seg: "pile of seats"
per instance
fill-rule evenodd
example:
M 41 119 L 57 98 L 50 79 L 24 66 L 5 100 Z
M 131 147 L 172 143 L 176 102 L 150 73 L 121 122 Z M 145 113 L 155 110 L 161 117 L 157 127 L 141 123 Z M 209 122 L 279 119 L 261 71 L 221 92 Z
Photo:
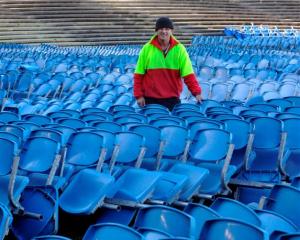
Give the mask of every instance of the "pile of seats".
M 292 37 L 299 37 L 300 35 L 299 31 L 292 26 L 289 28 L 280 30 L 277 26 L 272 27 L 263 25 L 257 26 L 252 23 L 249 25 L 235 26 L 231 26 L 225 27 L 224 31 L 224 35 L 234 37 L 240 39 L 246 38 L 248 36 L 273 36 Z
M 181 96 L 181 102 L 171 111 L 161 105 L 151 104 L 139 109 L 132 94 L 133 74 L 140 46 L 108 46 L 60 47 L 52 45 L 41 45 L 37 46 L 4 44 L 0 46 L 1 111 L 0 116 L 0 147 L 3 153 L 0 161 L 0 240 L 8 234 L 19 239 L 67 239 L 75 237 L 67 234 L 61 226 L 62 218 L 67 215 L 71 218 L 88 216 L 93 221 L 80 237 L 84 239 L 206 239 L 263 239 L 300 239 L 300 211 L 298 205 L 300 198 L 300 173 L 298 160 L 300 151 L 300 98 L 298 89 L 300 59 L 297 50 L 289 51 L 289 46 L 274 50 L 270 46 L 252 47 L 260 44 L 234 46 L 234 40 L 223 37 L 199 37 L 188 49 L 195 70 L 203 90 L 203 102 L 197 105 L 186 88 Z M 293 91 L 281 90 L 288 85 L 292 85 Z

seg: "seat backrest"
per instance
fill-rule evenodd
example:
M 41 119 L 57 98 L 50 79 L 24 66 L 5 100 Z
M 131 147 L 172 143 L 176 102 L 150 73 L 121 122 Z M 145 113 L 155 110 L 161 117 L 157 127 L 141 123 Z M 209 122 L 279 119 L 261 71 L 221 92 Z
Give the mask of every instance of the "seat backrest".
M 9 140 L 13 142 L 18 146 L 16 147 L 20 149 L 22 145 L 22 139 L 18 136 L 13 133 L 10 132 L 0 131 L 0 138 L 8 139 Z
M 270 194 L 265 203 L 263 207 L 263 209 L 269 210 L 278 213 L 292 221 L 299 229 L 300 225 L 300 210 L 299 206 L 300 196 L 300 190 L 294 187 L 280 184 L 276 184 L 272 189 Z
M 188 109 L 179 109 L 172 113 L 182 118 L 186 119 L 186 117 L 188 117 L 195 116 L 204 118 L 206 116 L 202 113 L 201 113 L 199 109 L 197 111 Z
M 183 154 L 186 144 L 187 140 L 189 140 L 189 131 L 185 128 L 180 126 L 174 125 L 165 125 L 167 126 L 162 126 L 160 127 L 162 135 L 162 140 L 166 142 L 165 143 L 163 155 L 165 157 L 169 157 L 173 158 L 175 157 L 179 157 Z
M 287 107 L 285 110 L 286 113 L 291 113 L 300 114 L 300 106 L 290 106 L 292 107 Z
M 254 103 L 256 104 L 251 104 L 249 107 L 250 109 L 263 111 L 264 112 L 276 112 L 280 109 L 277 108 L 279 107 L 270 103 Z
M 232 140 L 231 134 L 227 131 L 219 129 L 204 129 L 199 131 L 198 131 L 194 138 L 189 150 L 189 154 L 190 160 L 197 163 L 204 162 L 218 162 L 225 159 L 230 145 Z
M 99 121 L 105 121 L 107 120 L 105 116 L 104 116 L 100 113 L 87 113 L 89 114 L 85 114 L 80 117 L 80 119 L 88 123 L 92 122 L 90 121 L 96 121 L 94 120 Z
M 288 233 L 293 233 L 298 231 L 298 230 L 297 226 L 290 221 L 290 220 L 279 214 L 273 211 L 264 210 L 260 209 L 255 209 L 255 212 L 258 216 L 262 223 L 263 229 L 270 234 L 270 239 L 279 239 L 277 238 L 272 238 L 272 236 L 277 235 L 277 233 Z
M 48 128 L 41 128 L 36 130 L 35 130 L 31 132 L 30 137 L 43 137 L 52 139 L 57 142 L 62 143 L 62 134 L 59 130 Z
M 44 172 L 51 169 L 52 166 L 57 154 L 59 153 L 61 147 L 60 143 L 52 139 L 43 137 L 31 137 L 26 140 L 20 154 L 20 162 L 19 167 L 24 170 L 31 172 Z
M 226 218 L 230 218 L 246 222 L 247 223 L 254 225 L 260 228 L 262 224 L 261 221 L 257 215 L 252 209 L 236 200 L 225 198 L 219 197 L 211 204 L 210 208 L 217 212 L 220 216 Z
M 142 208 L 138 211 L 134 225 L 134 228 L 138 230 L 141 229 L 152 229 L 167 233 L 174 237 L 188 237 L 193 239 L 195 235 L 195 221 L 193 217 L 186 213 L 182 211 L 177 210 L 177 209 L 165 206 L 160 206 L 156 205 L 158 206 L 153 206 Z M 180 227 L 178 227 L 178 223 L 180 223 Z
M 139 134 L 132 132 L 127 132 L 123 131 L 125 132 L 120 132 L 116 133 L 116 139 L 115 141 L 116 145 L 119 145 L 119 151 L 116 157 L 115 161 L 121 163 L 131 163 L 137 160 L 139 156 L 141 149 L 144 145 L 145 140 L 144 137 Z
M 23 141 L 25 137 L 28 134 L 24 133 L 27 131 L 21 126 L 20 126 L 13 124 L 4 124 L 6 125 L 1 125 L 0 127 L 0 131 L 2 131 L 6 132 L 11 133 L 17 136 Z
M 287 133 L 286 146 L 286 148 L 296 148 L 300 149 L 300 118 L 287 118 L 289 119 L 284 119 L 282 120 L 283 124 L 283 131 Z
M 8 123 L 8 122 L 20 120 L 20 116 L 18 114 L 11 112 L 6 111 L 2 111 L 1 113 L 0 111 L 0 121 Z
M 265 240 L 265 233 L 259 228 L 253 225 L 233 219 L 219 218 L 218 219 L 208 220 L 204 225 L 201 232 L 199 240 L 216 240 L 214 239 L 223 240 L 228 240 L 229 235 L 231 239 L 235 239 L 252 240 L 254 239 L 259 240 Z
M 78 165 L 88 166 L 89 165 L 96 164 L 99 159 L 103 145 L 103 137 L 97 133 L 89 132 L 83 131 L 85 132 L 77 132 L 73 133 L 68 142 L 68 149 L 66 157 L 66 162 L 71 164 Z
M 215 219 L 220 217 L 220 215 L 215 211 L 209 207 L 206 206 L 201 204 L 194 203 L 190 203 L 184 208 L 184 212 L 185 212 L 193 217 L 194 217 L 196 224 L 196 238 L 194 239 L 199 239 L 200 234 L 203 226 L 207 220 Z
M 211 94 L 210 98 L 214 100 L 219 101 L 227 100 L 229 93 L 229 88 L 228 84 L 224 83 L 213 83 L 211 87 Z
M 133 107 L 126 105 L 114 105 L 110 107 L 109 112 L 114 113 L 120 111 L 126 110 L 130 111 L 135 112 L 135 109 Z
M 300 97 L 298 96 L 290 96 L 283 98 L 285 99 L 292 102 L 293 104 L 293 106 L 300 106 Z
M 45 127 L 54 129 L 59 131 L 62 135 L 62 146 L 65 146 L 67 143 L 71 135 L 75 132 L 76 132 L 76 129 L 75 129 L 71 127 L 66 126 L 58 124 L 49 124 L 45 126 L 43 127 Z
M 190 138 L 193 140 L 198 131 L 199 131 L 203 129 L 215 128 L 220 129 L 222 128 L 222 125 L 217 121 L 210 120 L 208 121 L 207 119 L 203 119 L 202 121 L 195 122 L 189 125 L 190 134 Z
M 63 125 L 71 127 L 75 129 L 81 128 L 87 126 L 87 123 L 85 121 L 75 118 L 61 118 L 63 119 L 59 119 L 58 122 L 59 123 Z
M 97 129 L 101 129 L 113 132 L 115 133 L 120 131 L 122 130 L 122 126 L 119 124 L 115 122 L 109 121 L 99 121 L 101 122 L 94 123 L 93 126 L 99 128 Z
M 278 98 L 274 99 L 271 99 L 267 101 L 269 103 L 273 105 L 275 105 L 279 107 L 281 111 L 283 111 L 288 107 L 292 106 L 292 102 L 286 99 Z
M 161 139 L 161 131 L 160 129 L 153 126 L 144 124 L 145 125 L 140 125 L 132 126 L 130 129 L 130 131 L 132 131 L 141 135 L 145 138 L 145 144 L 146 150 L 145 157 L 154 157 L 158 153 L 160 145 Z
M 29 121 L 37 124 L 41 126 L 41 125 L 51 123 L 52 121 L 52 119 L 50 117 L 42 115 L 34 114 L 26 114 L 28 115 L 23 115 L 22 118 L 23 119 L 27 121 Z
M 234 145 L 235 150 L 243 148 L 247 145 L 248 141 L 249 135 L 252 131 L 252 129 L 250 123 L 246 121 L 238 119 L 226 119 L 228 120 L 223 120 L 223 121 L 225 125 L 225 130 L 230 131 L 228 132 L 232 133 L 232 142 Z
M 258 148 L 275 148 L 279 147 L 281 138 L 282 126 L 282 122 L 279 120 L 274 118 L 268 117 L 258 117 L 256 118 L 252 118 L 251 121 L 252 126 L 253 124 L 253 128 L 254 138 L 253 147 Z
M 187 110 L 194 111 L 198 112 L 200 109 L 199 105 L 195 104 L 187 103 L 179 103 L 181 104 L 176 104 L 174 107 L 172 113 L 173 111 L 173 113 L 178 111 L 181 110 Z
M 115 134 L 112 132 L 106 130 L 100 129 L 96 130 L 92 130 L 92 132 L 101 135 L 103 138 L 103 148 L 104 146 L 107 150 L 105 157 L 105 159 L 106 161 L 110 159 L 112 155 L 115 142 Z
M 174 119 L 168 118 L 167 119 L 164 115 L 163 117 L 161 117 L 150 120 L 149 124 L 156 127 L 163 127 L 169 125 L 180 125 L 180 123 Z
M 3 138 L 0 134 L 0 142 L 1 148 L 3 153 L 0 159 L 0 176 L 3 175 L 8 175 L 11 171 L 14 158 L 18 153 L 18 147 L 16 143 L 9 139 L 5 138 Z
M 227 114 L 225 113 L 229 114 L 233 113 L 232 109 L 228 107 L 224 106 L 212 106 L 214 107 L 210 107 L 206 108 L 206 111 L 205 111 L 207 115 L 209 115 L 215 113 L 223 113 Z

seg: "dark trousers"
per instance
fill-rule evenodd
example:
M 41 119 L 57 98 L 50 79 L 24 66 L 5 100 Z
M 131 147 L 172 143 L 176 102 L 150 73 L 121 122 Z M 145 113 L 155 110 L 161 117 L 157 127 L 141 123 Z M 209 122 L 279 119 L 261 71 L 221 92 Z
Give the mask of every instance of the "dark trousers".
M 145 101 L 146 105 L 149 104 L 159 104 L 166 107 L 171 111 L 172 111 L 175 105 L 180 103 L 180 99 L 176 97 L 168 98 L 157 98 L 145 97 Z

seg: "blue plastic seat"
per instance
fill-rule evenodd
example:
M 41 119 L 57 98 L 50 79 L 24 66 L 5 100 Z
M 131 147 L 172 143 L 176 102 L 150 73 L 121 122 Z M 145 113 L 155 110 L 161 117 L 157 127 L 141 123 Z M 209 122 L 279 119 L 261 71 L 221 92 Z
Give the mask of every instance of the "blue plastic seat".
M 203 100 L 200 106 L 200 111 L 203 113 L 205 113 L 206 109 L 210 107 L 218 106 L 222 106 L 223 105 L 219 102 L 214 100 L 206 99 L 208 100 Z
M 6 125 L 1 125 L 0 128 L 1 131 L 5 131 L 6 132 L 11 133 L 19 137 L 22 141 L 27 140 L 25 139 L 29 136 L 30 132 L 25 129 L 21 126 L 13 124 L 4 124 Z
M 221 121 L 229 119 L 244 119 L 240 116 L 235 114 L 225 113 L 216 113 L 210 116 L 210 117 L 214 119 L 214 120 Z
M 45 230 L 45 233 L 50 233 L 57 231 L 58 225 L 58 195 L 57 188 L 55 188 L 56 181 L 54 181 L 57 170 L 61 160 L 60 152 L 61 148 L 60 142 L 53 139 L 42 136 L 33 136 L 26 141 L 21 151 L 19 169 L 30 178 L 29 187 L 27 187 L 23 194 L 22 203 L 26 211 L 38 212 L 42 216 L 42 220 L 37 218 L 33 220 L 30 216 L 25 216 L 18 219 L 13 225 L 13 230 L 17 236 L 33 236 Z M 35 226 L 35 231 L 31 231 L 27 228 L 28 224 L 34 224 L 31 226 Z M 51 229 L 49 232 L 44 228 Z
M 198 116 L 184 116 L 183 118 L 186 120 L 187 126 L 195 122 L 197 122 L 202 120 L 206 117 Z
M 195 234 L 195 219 L 186 213 L 170 207 L 156 205 L 158 206 L 151 206 L 140 209 L 137 214 L 133 227 L 140 232 L 144 233 L 145 237 L 150 236 L 152 231 L 155 232 L 155 231 L 163 233 L 168 234 L 172 237 L 186 237 L 194 240 Z M 177 226 L 180 221 L 180 228 Z
M 64 190 L 60 199 L 60 207 L 69 213 L 78 214 L 89 214 L 95 211 L 102 203 L 109 189 L 114 181 L 114 177 L 110 176 L 110 174 L 100 173 L 105 157 L 106 150 L 105 146 L 106 142 L 103 142 L 104 137 L 97 133 L 96 132 L 82 131 L 73 134 L 69 140 L 66 158 L 66 163 L 75 167 L 69 175 L 74 173 L 74 176 Z M 77 189 L 78 185 L 84 185 L 85 187 L 81 188 L 83 198 L 78 198 L 77 201 L 71 201 L 77 193 Z M 88 168 L 94 168 L 92 169 L 86 169 Z
M 194 137 L 193 141 L 189 150 L 189 161 L 194 162 L 197 166 L 205 168 L 209 170 L 209 175 L 205 179 L 200 188 L 199 193 L 206 195 L 224 194 L 231 191 L 227 185 L 231 177 L 236 171 L 236 167 L 229 164 L 231 159 L 231 155 L 233 150 L 232 140 L 232 136 L 229 132 L 219 129 L 205 129 L 197 132 L 196 136 Z
M 243 117 L 243 118 L 247 120 L 248 119 L 254 118 L 257 117 L 267 117 L 267 113 L 263 111 L 259 110 L 251 109 L 245 109 L 247 110 L 242 110 L 239 115 Z
M 234 219 L 259 227 L 261 227 L 262 224 L 260 219 L 257 215 L 254 210 L 243 204 L 238 201 L 232 199 L 219 197 L 210 205 L 210 208 L 218 213 L 221 217 Z
M 171 202 L 175 200 L 179 197 L 179 199 L 184 200 L 190 199 L 196 193 L 200 186 L 200 184 L 206 176 L 208 172 L 207 170 L 202 168 L 185 164 L 187 150 L 189 145 L 187 129 L 174 125 L 170 125 L 161 128 L 161 137 L 163 141 L 163 148 L 159 151 L 163 150 L 163 155 L 158 158 L 162 157 L 160 171 L 162 175 L 157 185 L 153 196 L 155 199 L 159 199 L 163 201 Z M 156 166 L 157 159 L 146 159 L 146 165 Z M 164 188 L 170 189 L 166 192 Z M 153 144 L 152 140 L 148 141 Z M 157 140 L 156 147 L 159 143 Z M 139 126 L 135 127 L 139 129 Z
M 67 212 L 73 214 L 90 214 L 97 210 L 103 203 L 104 199 L 107 195 L 114 182 L 114 177 L 110 176 L 109 174 L 101 173 L 93 169 L 83 169 L 76 174 L 72 179 L 64 190 L 60 197 L 59 204 L 62 209 Z
M 140 124 L 142 125 L 137 125 L 130 127 L 129 131 L 132 131 L 141 135 L 145 138 L 145 144 L 146 150 L 143 161 L 141 167 L 144 168 L 151 170 L 158 170 L 160 167 L 160 162 L 162 155 L 164 141 L 163 143 L 161 136 L 161 131 L 160 129 L 150 125 L 146 124 Z
M 207 107 L 205 111 L 206 115 L 207 115 L 220 114 L 224 113 L 225 114 L 232 114 L 232 109 L 226 106 L 213 106 L 211 107 Z
M 210 99 L 214 100 L 219 101 L 227 100 L 229 95 L 229 87 L 227 83 L 213 83 L 211 87 Z
M 170 113 L 168 109 L 161 105 L 155 104 L 149 104 L 140 109 L 139 113 L 146 115 L 152 114 L 155 113 L 160 113 L 170 115 Z
M 161 137 L 164 142 L 163 154 L 161 164 L 162 162 L 162 166 L 161 169 L 166 170 L 167 170 L 174 164 L 178 163 L 178 160 L 185 161 L 186 161 L 186 153 L 187 149 L 189 146 L 190 142 L 190 138 L 188 129 L 182 126 L 168 124 L 160 127 L 161 131 Z
M 287 233 L 293 233 L 298 231 L 298 227 L 294 224 L 290 220 L 279 214 L 273 211 L 264 210 L 260 209 L 255 209 L 255 211 L 262 223 L 262 227 L 269 235 L 271 240 L 272 239 L 278 239 L 278 236 Z
M 184 212 L 185 212 L 193 217 L 194 217 L 196 224 L 195 223 L 196 228 L 195 233 L 195 239 L 199 239 L 202 228 L 206 221 L 213 219 L 220 218 L 220 215 L 215 211 L 209 207 L 206 206 L 201 204 L 193 203 L 188 203 L 188 205 L 184 208 Z
M 239 170 L 243 167 L 245 163 L 246 151 L 247 147 L 250 143 L 251 139 L 253 139 L 252 131 L 252 127 L 249 122 L 243 120 L 235 119 L 226 119 L 228 120 L 223 120 L 224 126 L 225 124 L 225 129 L 231 133 L 232 135 L 232 142 L 234 145 L 234 149 L 230 164 L 236 166 L 237 170 Z
M 201 119 L 200 121 L 194 122 L 188 125 L 190 132 L 190 138 L 193 140 L 198 131 L 203 129 L 214 128 L 221 129 L 223 125 L 222 123 L 216 120 L 208 119 Z
M 24 120 L 32 122 L 37 124 L 41 126 L 41 125 L 51 123 L 52 121 L 53 120 L 49 117 L 41 115 L 35 114 L 26 114 L 28 115 L 23 115 L 22 118 Z
M 109 172 L 112 173 L 116 167 L 121 167 L 122 173 L 120 177 L 116 181 L 110 192 L 109 197 L 112 199 L 121 199 L 126 201 L 138 203 L 142 203 L 150 197 L 161 175 L 159 172 L 150 171 L 140 168 L 145 151 L 144 143 L 145 141 L 144 137 L 139 134 L 131 132 L 118 132 L 116 138 L 115 143 L 116 147 L 115 147 L 113 155 L 110 162 L 109 168 Z
M 20 197 L 23 192 L 29 181 L 27 177 L 17 175 L 17 171 L 19 162 L 19 149 L 16 143 L 8 138 L 0 138 L 1 147 L 6 154 L 1 157 L 0 166 L 0 210 L 0 236 L 4 238 L 4 236 L 8 233 L 8 229 L 12 221 L 12 216 L 11 212 L 17 213 L 24 211 L 24 207 L 19 202 Z
M 58 123 L 63 125 L 71 127 L 75 129 L 81 128 L 87 126 L 87 123 L 85 121 L 75 118 L 63 118 L 56 121 L 58 122 Z
M 161 127 L 169 125 L 176 125 L 180 126 L 181 122 L 180 124 L 177 119 L 171 118 L 169 116 L 165 117 L 166 116 L 161 117 L 161 116 L 157 118 L 155 118 L 149 121 L 149 124 L 156 127 Z
M 106 130 L 112 132 L 116 133 L 117 132 L 118 132 L 122 130 L 122 126 L 119 124 L 115 122 L 109 121 L 100 121 L 98 122 L 94 122 L 92 125 L 97 128 L 100 129 Z
M 279 110 L 278 106 L 274 105 L 270 103 L 257 103 L 249 105 L 249 108 L 253 110 L 259 110 L 267 113 L 272 112 L 277 112 Z
M 188 117 L 193 117 L 191 116 L 195 117 L 204 118 L 205 116 L 204 114 L 200 112 L 200 109 L 196 110 L 198 111 L 186 109 L 179 109 L 174 112 L 174 109 L 173 111 L 173 115 L 175 115 L 185 119 Z
M 300 131 L 299 133 L 300 119 L 298 118 L 289 118 L 287 119 L 283 119 L 283 130 L 286 134 L 286 138 L 285 151 L 283 155 L 282 161 L 280 163 L 280 167 L 281 171 L 284 175 L 289 177 L 291 179 L 295 177 L 299 176 L 298 165 L 299 167 L 299 160 L 298 162 L 300 151 L 300 144 L 299 146 L 300 138 Z
M 290 96 L 283 98 L 285 99 L 292 102 L 293 104 L 293 106 L 300 106 L 300 97 L 298 96 Z
M 278 106 L 281 112 L 284 112 L 286 108 L 292 106 L 292 102 L 286 99 L 280 98 L 274 98 L 276 99 L 271 99 L 267 101 L 267 103 L 271 103 L 270 104 Z
M 6 111 L 2 111 L 0 114 L 0 121 L 7 123 L 12 121 L 16 121 L 20 120 L 20 116 L 18 114 L 11 112 Z
M 70 109 L 63 109 L 59 111 L 62 112 L 72 115 L 70 116 L 73 118 L 79 118 L 81 114 L 79 111 Z M 67 118 L 69 117 L 68 115 Z
M 294 187 L 280 184 L 276 184 L 272 189 L 269 196 L 266 199 L 264 203 L 263 209 L 273 211 L 285 217 L 291 221 L 299 228 L 300 226 L 300 214 L 299 212 L 300 210 L 298 206 L 299 201 L 300 197 L 300 190 Z
M 162 155 L 164 143 L 161 139 L 161 130 L 152 126 L 148 125 L 138 125 L 130 128 L 130 130 L 140 134 L 145 137 L 145 144 L 146 150 L 143 161 L 141 167 L 152 170 L 158 170 L 160 167 L 160 162 Z M 153 193 L 152 199 L 171 203 L 172 202 L 177 199 L 179 192 L 181 191 L 187 180 L 187 176 L 163 171 L 159 171 L 162 175 L 159 180 L 157 184 Z
M 278 172 L 278 165 L 277 161 L 281 139 L 282 125 L 281 121 L 270 117 L 259 117 L 251 119 L 253 126 L 254 139 L 252 148 L 255 154 L 253 154 L 250 158 L 246 169 L 253 170 L 266 170 L 270 171 L 274 170 Z
M 114 240 L 122 239 L 123 240 L 145 240 L 145 238 L 139 233 L 133 229 L 127 226 L 115 223 L 103 223 L 99 224 L 91 225 L 88 229 L 83 238 L 85 240 L 107 239 Z
M 196 104 L 186 103 L 179 103 L 181 104 L 176 104 L 174 107 L 173 112 L 172 110 L 173 114 L 179 111 L 180 110 L 187 110 L 194 111 L 198 112 L 200 110 L 200 106 Z
M 219 219 L 208 220 L 204 225 L 201 232 L 199 240 L 213 240 L 217 239 L 222 240 L 227 240 L 229 236 L 233 239 L 237 239 L 252 240 L 254 239 L 259 240 L 266 240 L 267 237 L 264 231 L 259 228 L 255 226 L 238 220 L 222 218 L 217 218 Z
M 292 107 L 287 107 L 285 110 L 286 113 L 289 113 L 300 114 L 300 106 L 290 106 Z

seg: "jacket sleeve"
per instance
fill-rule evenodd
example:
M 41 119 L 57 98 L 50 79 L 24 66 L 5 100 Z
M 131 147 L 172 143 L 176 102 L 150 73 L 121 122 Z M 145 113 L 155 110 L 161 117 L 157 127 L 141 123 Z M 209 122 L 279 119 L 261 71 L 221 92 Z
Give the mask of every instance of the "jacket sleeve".
M 182 47 L 180 57 L 180 73 L 182 78 L 183 76 L 184 81 L 188 88 L 191 93 L 195 96 L 201 94 L 201 89 L 193 70 L 192 64 L 190 60 L 189 56 L 184 46 L 182 44 Z
M 134 97 L 137 99 L 143 96 L 144 95 L 143 93 L 143 89 L 142 85 L 143 77 L 145 75 L 136 73 L 134 75 L 134 84 L 133 89 L 134 93 Z
M 143 89 L 143 78 L 146 71 L 145 60 L 145 45 L 141 50 L 139 56 L 136 66 L 134 74 L 133 95 L 134 93 L 135 98 L 138 98 L 144 96 Z
M 188 88 L 191 93 L 195 96 L 201 94 L 201 88 L 198 82 L 194 73 L 193 73 L 191 74 L 190 74 L 184 77 L 184 81 Z

